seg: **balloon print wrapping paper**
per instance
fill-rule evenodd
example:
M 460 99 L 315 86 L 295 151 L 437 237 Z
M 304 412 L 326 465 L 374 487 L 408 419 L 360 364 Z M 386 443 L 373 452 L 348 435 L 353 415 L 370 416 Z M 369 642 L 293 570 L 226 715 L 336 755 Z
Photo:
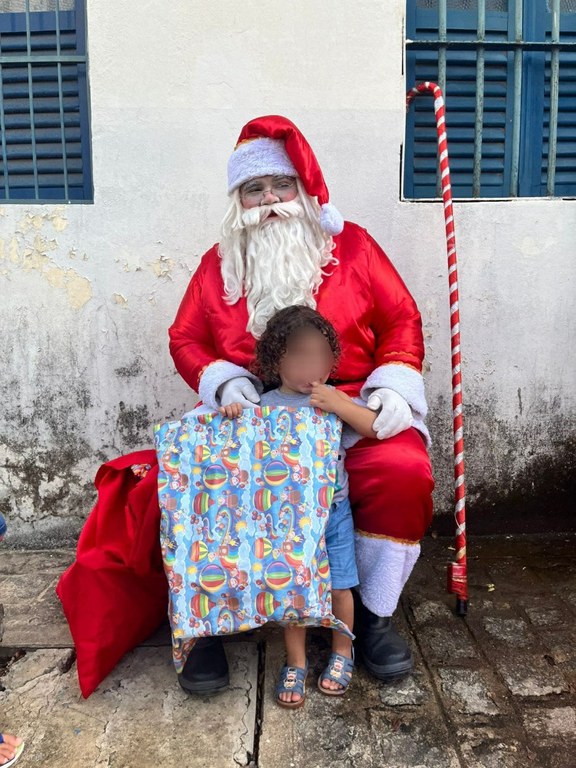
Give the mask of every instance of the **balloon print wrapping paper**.
M 336 471 L 342 424 L 336 416 L 310 407 L 254 407 L 233 420 L 217 414 L 189 412 L 180 420 L 156 426 L 155 439 L 159 465 L 158 490 L 161 513 L 161 542 L 163 561 L 169 585 L 169 610 L 175 668 L 180 672 L 196 639 L 212 635 L 223 635 L 251 630 L 270 621 L 334 628 L 350 634 L 348 628 L 332 615 L 329 564 L 325 547 L 324 534 L 335 487 Z

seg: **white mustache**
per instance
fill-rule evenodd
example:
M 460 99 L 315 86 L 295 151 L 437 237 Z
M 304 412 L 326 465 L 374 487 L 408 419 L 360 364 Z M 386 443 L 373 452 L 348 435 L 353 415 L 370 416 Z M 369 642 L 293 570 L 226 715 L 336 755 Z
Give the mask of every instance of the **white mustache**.
M 303 218 L 305 214 L 302 206 L 296 199 L 288 202 L 281 202 L 268 205 L 264 205 L 244 210 L 241 217 L 245 227 L 255 227 L 262 223 L 274 213 L 279 217 L 284 219 L 295 218 Z

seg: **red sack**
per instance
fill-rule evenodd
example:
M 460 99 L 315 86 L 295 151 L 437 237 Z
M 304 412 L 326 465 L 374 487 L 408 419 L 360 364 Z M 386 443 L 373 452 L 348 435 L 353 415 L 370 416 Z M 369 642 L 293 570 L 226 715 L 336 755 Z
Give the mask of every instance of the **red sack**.
M 167 615 L 168 587 L 162 564 L 159 536 L 160 515 L 157 494 L 157 462 L 154 450 L 144 450 L 120 457 L 101 466 L 95 478 L 98 500 L 87 520 L 78 541 L 76 561 L 61 575 L 56 591 L 64 610 L 76 648 L 78 677 L 82 695 L 87 698 L 125 654 L 147 638 L 160 625 Z M 145 477 L 139 478 L 130 467 L 144 464 L 151 465 Z

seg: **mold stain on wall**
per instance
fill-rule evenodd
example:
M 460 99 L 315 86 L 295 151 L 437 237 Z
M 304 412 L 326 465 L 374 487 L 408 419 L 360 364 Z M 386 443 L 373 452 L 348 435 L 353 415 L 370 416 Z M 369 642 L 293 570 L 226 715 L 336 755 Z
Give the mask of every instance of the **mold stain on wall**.
M 494 415 L 497 410 L 495 402 L 468 402 L 464 407 L 465 463 L 467 494 L 467 527 L 470 534 L 561 532 L 576 530 L 576 423 L 566 418 L 559 398 L 542 399 L 527 411 L 524 403 L 518 402 L 518 417 L 512 420 L 505 420 Z M 449 404 L 445 398 L 439 398 L 429 414 L 428 422 L 434 442 L 431 453 L 438 491 L 435 495 L 435 514 L 431 529 L 442 534 L 450 534 L 454 532 L 453 466 L 452 429 Z

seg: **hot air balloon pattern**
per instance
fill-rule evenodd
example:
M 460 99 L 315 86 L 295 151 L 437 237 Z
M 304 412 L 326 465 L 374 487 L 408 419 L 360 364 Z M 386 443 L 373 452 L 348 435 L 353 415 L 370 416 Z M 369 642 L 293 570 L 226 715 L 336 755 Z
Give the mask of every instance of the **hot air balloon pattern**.
M 329 440 L 325 439 L 315 440 L 315 451 L 318 457 L 323 458 L 330 456 L 331 450 L 331 444 Z
M 278 560 L 271 563 L 266 569 L 264 575 L 264 580 L 268 587 L 276 591 L 283 590 L 293 581 L 293 571 L 285 562 Z
M 263 478 L 267 486 L 277 487 L 284 484 L 290 475 L 290 471 L 285 462 L 279 460 L 275 460 L 268 462 L 264 469 Z
M 268 618 L 274 614 L 274 613 L 282 604 L 274 595 L 272 592 L 262 591 L 256 595 L 256 611 L 263 617 Z
M 256 460 L 260 461 L 266 458 L 270 455 L 270 445 L 268 441 L 262 440 L 258 440 L 254 445 L 253 453 Z
M 205 486 L 209 491 L 220 489 L 224 487 L 228 481 L 228 472 L 222 465 L 216 464 L 212 464 L 205 468 L 202 478 Z
M 207 557 L 208 553 L 208 548 L 206 543 L 202 540 L 197 540 L 192 543 L 190 550 L 190 558 L 192 562 L 199 562 L 203 560 Z
M 269 556 L 273 549 L 272 542 L 267 538 L 263 537 L 255 540 L 253 546 L 253 552 L 255 557 L 260 560 L 265 558 Z
M 341 424 L 336 417 L 311 408 L 255 407 L 238 419 L 227 419 L 219 414 L 186 414 L 181 421 L 158 426 L 155 431 L 158 460 L 158 490 L 161 507 L 161 544 L 164 567 L 168 578 L 174 665 L 180 671 L 197 637 L 243 632 L 271 621 L 316 625 L 328 624 L 342 629 L 331 613 L 329 566 L 323 538 L 328 510 L 334 493 L 334 459 L 339 447 Z
M 227 578 L 224 569 L 220 566 L 216 564 L 209 564 L 200 572 L 199 583 L 202 589 L 211 594 L 214 594 L 222 590 L 227 584 Z
M 277 497 L 267 488 L 259 488 L 253 496 L 253 507 L 260 512 L 264 512 L 271 508 L 273 503 L 277 501 Z
M 207 595 L 199 593 L 199 594 L 194 595 L 190 603 L 190 608 L 193 616 L 203 619 L 207 617 L 211 609 L 215 607 L 216 603 L 211 600 Z
M 198 445 L 194 448 L 194 460 L 196 464 L 201 464 L 207 461 L 211 458 L 211 452 L 209 446 L 202 444 Z
M 205 492 L 200 492 L 195 495 L 192 506 L 193 510 L 196 515 L 200 516 L 204 515 L 215 502 L 211 497 L 209 493 Z
M 327 510 L 330 508 L 334 494 L 334 485 L 324 485 L 319 489 L 318 494 L 318 502 L 319 506 Z

